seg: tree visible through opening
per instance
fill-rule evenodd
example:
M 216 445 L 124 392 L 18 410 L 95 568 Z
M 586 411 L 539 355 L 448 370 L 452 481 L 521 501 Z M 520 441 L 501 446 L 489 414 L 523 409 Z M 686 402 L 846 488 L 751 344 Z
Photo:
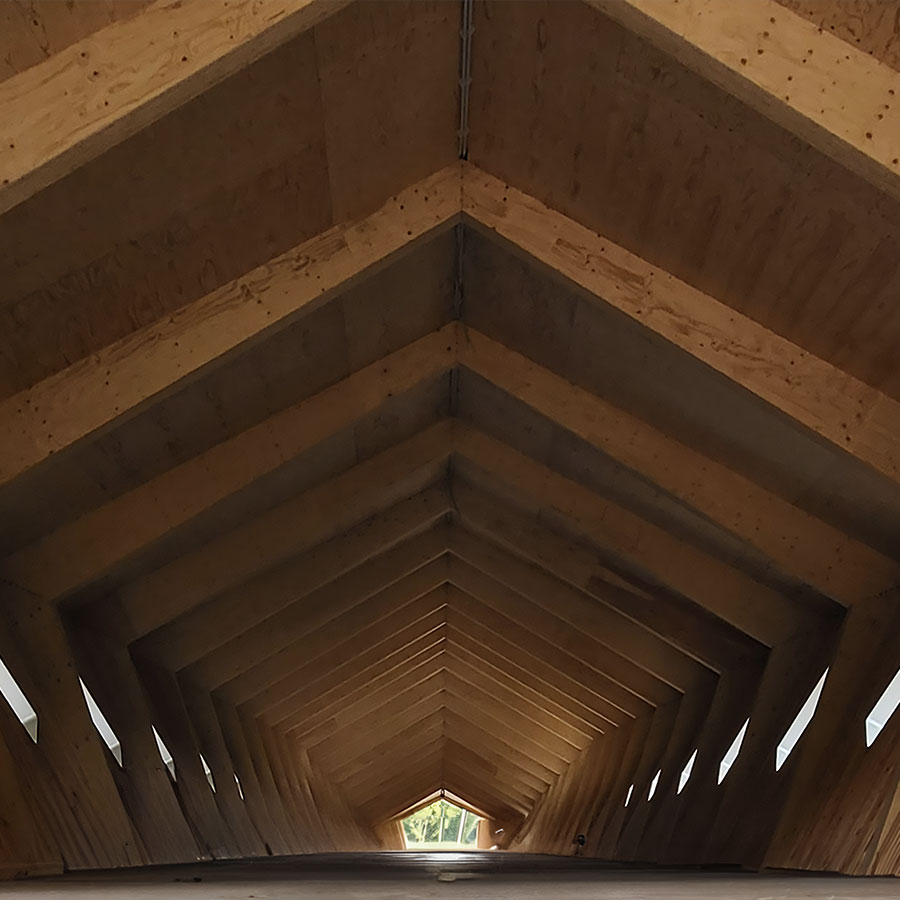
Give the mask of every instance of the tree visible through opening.
M 440 799 L 412 814 L 402 821 L 405 838 L 408 849 L 437 849 L 472 848 L 476 847 L 478 816 L 444 799 Z

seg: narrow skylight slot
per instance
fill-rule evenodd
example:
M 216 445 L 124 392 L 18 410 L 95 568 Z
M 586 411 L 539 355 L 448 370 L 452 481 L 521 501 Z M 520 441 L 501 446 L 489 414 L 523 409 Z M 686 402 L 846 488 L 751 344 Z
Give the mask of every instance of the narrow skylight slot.
M 213 775 L 205 759 L 202 754 L 199 754 L 200 759 L 204 772 L 212 790 L 216 793 L 216 788 Z
M 900 703 L 900 669 L 896 674 L 870 712 L 865 722 L 865 738 L 867 748 L 872 745 Z
M 693 767 L 698 754 L 698 749 L 695 749 L 683 770 L 679 778 L 679 782 L 675 793 L 680 794 L 686 785 L 691 776 Z
M 733 765 L 739 754 L 743 740 L 749 724 L 749 717 L 745 722 L 732 743 L 722 760 L 719 767 L 717 783 L 720 785 L 727 775 Z
M 633 792 L 634 788 L 634 783 L 629 788 L 626 797 L 624 805 L 627 807 L 629 804 L 632 797 Z
M 172 755 L 165 744 L 154 726 L 151 726 L 157 745 L 160 756 L 162 760 L 168 769 L 173 779 L 175 779 L 176 775 L 174 761 Z
M 648 794 L 648 801 L 652 800 L 656 792 L 661 775 L 661 768 L 656 774 L 651 782 Z
M 0 692 L 14 713 L 35 743 L 38 741 L 38 719 L 35 711 L 1 658 L 0 660 Z
M 775 764 L 776 771 L 780 770 L 814 716 L 816 709 L 829 669 L 827 667 L 786 732 L 776 749 Z
M 243 800 L 245 799 L 240 780 L 237 774 L 234 772 L 234 778 L 240 798 Z
M 122 754 L 119 740 L 83 681 L 79 677 L 79 680 L 91 719 L 96 729 L 121 768 L 122 765 Z

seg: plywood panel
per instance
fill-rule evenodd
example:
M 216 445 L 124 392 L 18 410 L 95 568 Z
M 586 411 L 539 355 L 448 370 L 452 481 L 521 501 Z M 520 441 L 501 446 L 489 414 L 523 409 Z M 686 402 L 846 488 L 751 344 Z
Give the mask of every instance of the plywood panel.
M 451 316 L 455 246 L 453 234 L 443 234 L 292 325 L 266 339 L 99 438 L 78 445 L 70 453 L 53 455 L 40 469 L 0 490 L 0 510 L 10 510 L 9 515 L 0 515 L 0 548 L 9 552 L 93 508 L 297 402 L 448 322 Z
M 580 3 L 485 2 L 477 4 L 469 159 L 473 162 L 819 355 L 896 394 L 900 388 L 894 344 L 900 331 L 900 318 L 891 299 L 900 281 L 896 235 L 900 206 L 641 40 Z
M 469 230 L 466 235 L 464 320 L 480 331 L 650 423 L 848 533 L 892 556 L 900 531 L 900 486 L 825 444 L 769 406 L 622 315 L 589 299 L 503 246 Z
M 358 3 L 288 43 L 13 210 L 0 221 L 0 326 L 0 386 L 0 396 L 12 393 L 223 284 L 334 223 L 370 212 L 394 192 L 452 162 L 456 153 L 458 9 L 452 4 Z M 403 88 L 409 81 L 417 85 L 415 110 Z
M 527 406 L 474 375 L 463 373 L 460 378 L 460 415 L 487 433 L 536 458 L 553 469 L 676 534 L 682 535 L 690 542 L 774 588 L 796 596 L 799 601 L 817 605 L 823 600 L 813 595 L 799 579 L 779 570 L 767 557 L 694 509 L 662 491 L 655 485 L 536 413 Z M 537 454 L 529 449 L 530 440 L 519 442 L 519 434 L 531 436 L 546 434 L 548 439 L 545 451 Z
M 456 159 L 457 89 L 459 7 L 453 3 L 388 0 L 380 3 L 355 3 L 316 28 L 316 48 L 325 118 L 329 174 L 335 220 L 339 221 L 367 213 L 392 194 Z
M 0 81 L 39 63 L 81 39 L 115 21 L 122 22 L 139 14 L 153 0 L 80 0 L 76 3 L 65 3 L 58 0 L 8 0 L 0 5 Z
M 786 8 L 810 21 L 895 69 L 900 69 L 900 5 L 894 0 L 777 0 Z
M 81 360 L 98 386 L 110 342 L 145 326 L 186 348 L 179 309 L 201 295 L 209 299 L 210 351 L 183 377 L 193 351 L 129 356 L 112 368 L 135 374 L 132 394 L 114 383 L 96 420 L 61 440 L 57 427 L 39 448 L 30 473 L 0 492 L 0 574 L 62 599 L 63 608 L 0 583 L 16 601 L 0 646 L 37 700 L 49 740 L 36 746 L 1 707 L 0 780 L 10 785 L 21 842 L 0 828 L 0 853 L 92 864 L 371 847 L 396 839 L 396 816 L 444 788 L 493 818 L 491 839 L 523 849 L 581 853 L 571 838 L 584 832 L 586 853 L 669 862 L 757 860 L 780 807 L 748 808 L 784 785 L 782 836 L 769 858 L 895 871 L 899 829 L 895 722 L 864 756 L 861 732 L 837 745 L 836 763 L 861 761 L 865 775 L 821 789 L 815 770 L 843 716 L 885 681 L 896 640 L 857 612 L 892 574 L 900 528 L 900 487 L 757 398 L 692 356 L 604 302 L 611 280 L 591 297 L 490 229 L 507 188 L 495 180 L 463 219 L 457 147 L 459 3 L 358 1 L 0 219 L 0 397 Z M 900 207 L 580 2 L 477 2 L 471 146 L 474 163 L 549 203 L 537 222 L 563 257 L 585 224 L 872 382 L 899 385 Z M 389 232 L 365 219 L 352 233 L 365 259 L 309 314 L 291 305 L 298 278 L 284 278 L 284 329 L 246 315 L 230 343 L 217 344 L 219 300 L 256 308 L 214 288 L 311 234 L 334 245 L 332 224 L 383 207 Z M 878 647 L 866 685 L 856 685 L 852 654 L 810 737 L 782 772 L 770 773 L 775 740 L 823 662 L 807 628 L 837 621 L 829 573 L 841 565 L 835 531 L 860 541 L 856 568 L 838 578 L 853 608 L 853 647 Z M 83 710 L 65 643 L 75 638 L 78 662 L 123 740 L 124 768 L 112 763 Z M 763 487 L 777 497 L 746 514 L 739 499 L 701 504 L 689 480 L 703 478 L 703 459 L 715 459 L 722 486 Z M 681 440 L 690 472 L 664 484 L 652 457 L 616 452 L 654 427 L 659 455 Z M 719 759 L 751 711 L 745 754 L 722 789 L 714 784 Z M 501 347 L 483 375 L 462 348 L 491 339 L 527 357 L 517 371 Z M 885 23 L 866 10 L 860 41 L 890 53 Z M 151 720 L 174 752 L 178 778 L 171 782 L 153 747 Z M 616 447 L 598 438 L 617 408 L 631 418 Z M 864 543 L 888 556 L 879 582 L 853 578 L 873 557 Z M 288 434 L 271 417 L 318 394 Z M 40 386 L 74 420 L 79 391 L 61 391 Z M 859 0 L 818 0 L 819 15 L 859 8 Z M 807 510 L 832 527 L 803 532 L 794 511 Z M 699 748 L 693 779 L 676 795 L 680 767 Z M 857 804 L 852 794 L 867 777 L 880 791 Z M 791 640 L 813 654 L 808 666 L 794 666 Z M 125 696 L 102 680 L 106 668 L 125 678 Z M 880 623 L 895 621 L 895 596 L 886 594 Z M 257 425 L 262 438 L 220 446 Z M 204 753 L 218 785 L 213 794 L 199 760 Z M 532 407 L 536 380 L 555 387 Z M 647 800 L 649 781 L 663 767 L 657 798 Z M 805 566 L 791 566 L 801 530 Z M 297 272 L 297 250 L 283 257 L 286 272 Z M 44 669 L 24 656 L 47 650 Z M 181 481 L 159 477 L 186 463 Z M 440 199 L 418 179 L 441 183 Z
M 109 152 L 0 218 L 1 321 L 5 338 L 0 356 L 0 385 L 6 394 L 24 387 L 202 295 L 328 227 L 333 221 L 327 183 L 323 117 L 317 83 L 313 37 L 307 33 Z

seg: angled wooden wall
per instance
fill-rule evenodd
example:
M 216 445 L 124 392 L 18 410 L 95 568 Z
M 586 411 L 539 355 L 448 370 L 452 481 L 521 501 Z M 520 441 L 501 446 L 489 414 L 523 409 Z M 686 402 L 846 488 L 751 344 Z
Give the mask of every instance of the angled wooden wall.
M 636 862 L 900 874 L 900 716 L 867 748 L 864 719 L 900 666 L 900 398 L 897 131 L 891 98 L 900 84 L 880 17 L 868 18 L 859 49 L 844 41 L 840 3 L 816 13 L 784 0 L 668 4 L 637 1 L 475 3 L 471 72 L 459 72 L 466 8 L 451 3 L 286 2 L 268 19 L 257 3 L 65 7 L 9 3 L 0 14 L 0 116 L 5 128 L 0 174 L 0 656 L 38 715 L 37 742 L 0 701 L 0 878 L 86 868 L 403 847 L 402 817 L 443 794 L 480 816 L 478 846 Z M 774 766 L 779 742 L 827 668 L 814 718 L 781 769 Z M 93 725 L 80 678 L 119 740 L 114 754 Z M 741 751 L 723 780 L 719 764 L 746 722 Z

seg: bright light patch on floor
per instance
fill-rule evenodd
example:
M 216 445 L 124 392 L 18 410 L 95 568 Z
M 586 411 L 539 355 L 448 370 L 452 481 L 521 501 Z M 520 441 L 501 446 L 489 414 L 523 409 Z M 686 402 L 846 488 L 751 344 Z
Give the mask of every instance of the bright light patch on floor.
M 691 776 L 693 767 L 698 754 L 698 749 L 695 749 L 684 768 L 679 778 L 679 782 L 675 793 L 680 794 L 686 785 Z
M 651 783 L 648 794 L 648 801 L 652 800 L 656 792 L 661 775 L 661 769 L 656 774 Z
M 720 763 L 718 774 L 717 783 L 721 784 L 725 778 L 739 755 L 740 749 L 750 721 L 748 717 Z
M 624 805 L 627 807 L 629 804 L 632 797 L 633 792 L 634 788 L 634 783 L 629 788 L 626 796 Z
M 205 759 L 202 754 L 199 754 L 200 759 L 204 772 L 213 792 L 216 792 L 216 788 L 213 774 Z
M 775 766 L 776 771 L 780 770 L 813 717 L 829 670 L 827 667 L 786 732 L 776 749 Z
M 439 851 L 438 853 L 426 855 L 437 862 L 449 864 L 466 862 L 471 859 L 470 852 L 472 851 L 464 852 Z M 493 845 L 491 849 L 498 849 L 498 845 Z
M 243 800 L 245 799 L 240 780 L 237 774 L 233 772 L 234 778 L 240 799 Z
M 122 767 L 122 754 L 119 740 L 83 681 L 79 677 L 79 680 L 91 719 L 96 729 L 118 763 Z
M 870 712 L 865 722 L 865 732 L 866 746 L 870 748 L 900 703 L 900 669 L 896 674 Z
M 36 744 L 38 740 L 38 719 L 35 711 L 2 660 L 0 658 L 0 692 L 14 713 Z
M 162 760 L 168 769 L 173 779 L 176 779 L 175 767 L 173 757 L 154 726 L 151 727 L 155 738 L 160 756 Z

